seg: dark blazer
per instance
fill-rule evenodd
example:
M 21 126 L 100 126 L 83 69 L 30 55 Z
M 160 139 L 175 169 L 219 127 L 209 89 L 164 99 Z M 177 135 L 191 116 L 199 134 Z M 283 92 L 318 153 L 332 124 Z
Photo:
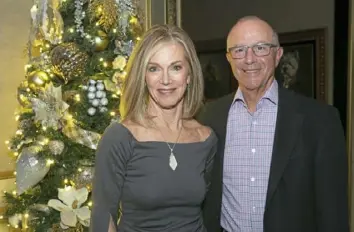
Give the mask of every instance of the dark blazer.
M 283 88 L 279 87 L 279 98 L 277 119 L 266 201 L 264 217 L 264 232 L 349 232 L 348 203 L 348 158 L 346 152 L 344 135 L 338 113 L 334 107 L 323 104 L 313 99 L 307 98 Z M 206 197 L 203 210 L 204 222 L 208 232 L 220 232 L 220 220 L 222 188 L 223 160 L 228 112 L 235 94 L 231 94 L 206 105 L 197 119 L 202 123 L 211 127 L 216 133 L 218 137 L 218 152 L 214 162 L 214 168 L 212 173 L 210 190 Z

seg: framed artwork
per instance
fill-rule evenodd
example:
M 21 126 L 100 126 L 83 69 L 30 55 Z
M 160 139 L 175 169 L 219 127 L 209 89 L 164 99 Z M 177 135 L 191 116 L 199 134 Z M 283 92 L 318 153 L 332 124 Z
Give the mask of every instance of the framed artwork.
M 144 13 L 145 29 L 149 29 L 152 25 L 157 24 L 169 24 L 176 25 L 180 27 L 181 27 L 181 0 L 146 0 L 144 1 L 140 1 L 140 6 L 144 11 Z
M 226 58 L 226 39 L 216 39 L 218 40 L 204 41 L 196 41 L 195 44 L 198 55 L 202 68 L 205 82 L 204 95 L 206 100 L 213 100 L 228 94 L 236 90 L 237 86 L 236 80 L 233 76 L 231 68 Z
M 281 86 L 293 90 L 306 96 L 314 98 L 327 103 L 327 84 L 326 61 L 326 29 L 322 28 L 320 29 L 316 29 L 280 34 L 279 37 L 280 44 L 283 48 L 284 52 L 276 71 L 275 76 Z

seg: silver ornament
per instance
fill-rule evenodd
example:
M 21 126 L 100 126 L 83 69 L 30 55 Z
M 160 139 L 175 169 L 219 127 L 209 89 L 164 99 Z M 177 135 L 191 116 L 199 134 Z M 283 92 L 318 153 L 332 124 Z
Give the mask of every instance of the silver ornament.
M 56 155 L 60 155 L 63 151 L 65 146 L 63 142 L 58 140 L 52 140 L 54 141 L 50 141 L 48 145 L 49 146 L 49 150 L 50 150 L 52 154 Z
M 96 98 L 102 98 L 103 96 L 103 91 L 97 91 L 96 94 Z
M 94 86 L 89 86 L 88 91 L 91 92 L 96 92 L 96 87 Z
M 42 159 L 37 156 L 38 148 L 31 146 L 23 149 L 16 163 L 16 179 L 17 193 L 20 195 L 26 191 L 30 188 L 34 186 L 43 179 L 48 172 L 50 168 L 46 164 L 46 160 Z
M 96 109 L 92 107 L 91 106 L 88 110 L 88 114 L 91 116 L 92 116 L 96 113 Z
M 105 107 L 100 107 L 99 110 L 101 113 L 107 112 L 109 110 Z
M 92 106 L 96 107 L 100 104 L 100 100 L 98 99 L 93 99 L 91 103 L 92 105 Z
M 104 84 L 102 83 L 98 83 L 96 86 L 97 90 L 104 90 L 105 88 Z
M 102 98 L 105 98 L 106 96 L 106 92 L 104 91 L 102 91 Z
M 103 98 L 100 100 L 100 104 L 104 106 L 108 104 L 108 99 L 107 98 Z
M 96 93 L 90 92 L 89 92 L 87 96 L 88 96 L 89 99 L 94 99 L 96 95 L 94 94 Z
M 96 84 L 96 81 L 94 80 L 89 80 L 89 84 L 94 85 Z

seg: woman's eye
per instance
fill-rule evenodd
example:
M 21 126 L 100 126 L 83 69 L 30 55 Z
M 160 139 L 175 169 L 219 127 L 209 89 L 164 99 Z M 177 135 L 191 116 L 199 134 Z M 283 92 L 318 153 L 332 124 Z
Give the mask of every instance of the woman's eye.
M 182 66 L 178 65 L 176 65 L 172 68 L 176 71 L 178 71 L 182 69 Z
M 148 71 L 150 72 L 154 72 L 158 69 L 156 67 L 152 66 L 148 68 Z

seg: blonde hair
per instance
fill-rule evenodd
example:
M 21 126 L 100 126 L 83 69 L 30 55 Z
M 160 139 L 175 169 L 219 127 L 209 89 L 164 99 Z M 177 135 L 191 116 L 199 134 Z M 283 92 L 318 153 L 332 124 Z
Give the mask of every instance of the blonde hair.
M 204 90 L 204 83 L 201 66 L 193 43 L 192 41 L 185 31 L 178 27 L 170 25 L 155 25 L 146 32 L 143 37 L 135 47 L 132 54 L 129 59 L 127 66 L 127 75 L 122 88 L 122 96 L 120 100 L 120 113 L 122 121 L 129 120 L 140 124 L 144 124 L 145 118 L 148 117 L 147 112 L 149 101 L 149 93 L 146 86 L 145 77 L 148 63 L 156 51 L 157 46 L 169 42 L 178 42 L 184 49 L 185 56 L 189 65 L 189 70 L 190 80 L 189 85 L 186 91 L 183 103 L 183 118 L 193 118 L 200 108 L 202 106 Z

